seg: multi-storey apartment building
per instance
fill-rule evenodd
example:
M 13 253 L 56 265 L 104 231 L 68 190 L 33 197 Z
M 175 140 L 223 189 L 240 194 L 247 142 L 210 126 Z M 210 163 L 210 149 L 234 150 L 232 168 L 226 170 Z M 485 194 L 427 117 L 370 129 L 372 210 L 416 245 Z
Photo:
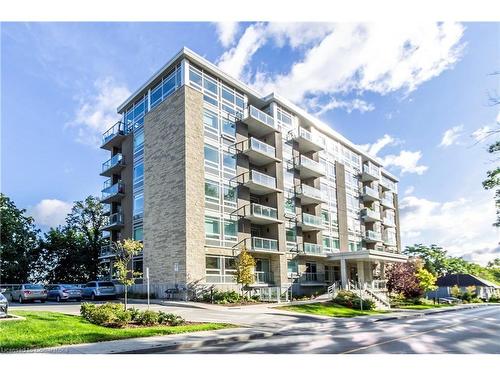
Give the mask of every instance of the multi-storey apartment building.
M 235 258 L 244 245 L 256 259 L 255 286 L 294 286 L 298 292 L 307 293 L 337 282 L 347 285 L 349 281 L 368 282 L 383 278 L 385 264 L 392 262 L 406 261 L 406 257 L 400 254 L 397 179 L 382 167 L 379 162 L 325 124 L 284 98 L 275 94 L 263 96 L 185 47 L 117 109 L 123 118 L 103 135 L 102 148 L 111 152 L 110 159 L 103 164 L 101 175 L 108 178 L 104 184 L 102 199 L 109 213 L 109 221 L 103 229 L 111 241 L 132 238 L 143 241 L 144 252 L 134 260 L 134 269 L 141 271 L 149 266 L 150 282 L 182 285 L 215 285 L 221 289 L 234 288 Z M 112 254 L 106 245 L 100 259 L 112 269 Z

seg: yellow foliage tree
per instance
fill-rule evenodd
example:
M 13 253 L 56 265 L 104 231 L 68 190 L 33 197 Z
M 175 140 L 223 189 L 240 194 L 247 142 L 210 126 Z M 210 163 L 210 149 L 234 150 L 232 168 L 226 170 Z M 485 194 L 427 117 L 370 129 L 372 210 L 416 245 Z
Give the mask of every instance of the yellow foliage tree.
M 246 246 L 243 246 L 239 254 L 236 259 L 236 268 L 235 279 L 237 283 L 242 284 L 243 287 L 248 288 L 248 286 L 254 282 L 254 274 L 255 260 L 248 252 Z

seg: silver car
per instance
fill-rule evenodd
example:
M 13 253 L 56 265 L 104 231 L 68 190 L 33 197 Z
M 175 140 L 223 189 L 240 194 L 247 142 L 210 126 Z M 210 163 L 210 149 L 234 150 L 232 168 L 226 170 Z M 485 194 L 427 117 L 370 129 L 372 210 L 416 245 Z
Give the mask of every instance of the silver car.
M 77 301 L 81 301 L 82 297 L 81 290 L 78 286 L 70 284 L 56 284 L 52 285 L 48 286 L 47 300 L 54 300 L 58 302 L 71 300 L 72 299 Z
M 92 300 L 103 298 L 116 299 L 116 288 L 113 282 L 107 281 L 93 281 L 86 284 L 82 291 L 82 298 L 88 298 Z
M 8 308 L 9 304 L 7 299 L 1 292 L 0 294 L 0 318 L 7 317 L 8 312 Z
M 21 304 L 26 302 L 39 300 L 40 302 L 45 303 L 47 299 L 47 291 L 43 285 L 37 284 L 22 284 L 13 288 L 10 293 L 11 295 L 11 300 L 19 302 Z

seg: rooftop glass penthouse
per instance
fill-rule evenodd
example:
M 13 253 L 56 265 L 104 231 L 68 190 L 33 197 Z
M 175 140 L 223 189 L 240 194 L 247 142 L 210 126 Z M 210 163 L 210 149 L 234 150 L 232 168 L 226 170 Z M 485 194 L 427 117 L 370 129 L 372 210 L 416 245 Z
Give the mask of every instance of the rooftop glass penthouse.
M 389 262 L 406 261 L 400 250 L 397 180 L 374 159 L 357 148 L 353 143 L 287 100 L 275 94 L 264 96 L 224 73 L 214 65 L 185 48 L 180 52 L 117 109 L 123 118 L 103 135 L 102 148 L 110 151 L 109 160 L 103 163 L 100 173 L 107 178 L 103 191 L 103 203 L 109 204 L 110 219 L 105 228 L 111 241 L 132 237 L 144 243 L 144 252 L 133 261 L 137 271 L 149 266 L 151 282 L 183 286 L 214 284 L 221 289 L 234 289 L 235 257 L 244 245 L 256 259 L 255 286 L 293 286 L 296 292 L 308 292 L 338 282 L 347 285 L 349 281 L 368 282 L 384 279 L 384 267 Z M 113 260 L 106 246 L 100 260 L 107 265 L 111 277 Z

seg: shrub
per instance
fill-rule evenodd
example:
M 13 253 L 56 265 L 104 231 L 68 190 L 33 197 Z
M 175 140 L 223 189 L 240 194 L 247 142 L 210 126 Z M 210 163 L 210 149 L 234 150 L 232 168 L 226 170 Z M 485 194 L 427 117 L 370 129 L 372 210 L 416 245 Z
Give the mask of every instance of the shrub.
M 123 305 L 118 303 L 106 303 L 102 305 L 98 305 L 87 303 L 83 303 L 80 309 L 81 316 L 88 321 L 95 324 L 107 327 L 123 327 L 131 322 L 131 314 L 129 310 L 125 311 Z
M 176 326 L 181 325 L 185 323 L 185 320 L 181 317 L 177 315 L 170 313 L 166 313 L 162 311 L 158 312 L 158 323 L 160 324 L 164 324 L 172 326 Z
M 482 303 L 484 302 L 481 298 L 475 297 L 474 297 L 469 301 L 472 303 Z
M 496 296 L 491 296 L 488 301 L 488 302 L 493 303 L 499 303 L 500 301 L 500 296 L 494 295 Z
M 151 326 L 158 325 L 159 323 L 159 317 L 157 312 L 149 310 L 145 310 L 147 311 L 142 311 L 137 318 L 136 323 L 140 325 L 147 326 Z
M 338 292 L 337 296 L 333 300 L 333 302 L 346 307 L 357 309 L 361 309 L 361 300 L 357 294 L 351 291 L 345 291 L 343 290 Z M 363 310 L 373 310 L 375 307 L 375 303 L 371 300 L 367 299 L 363 299 Z
M 131 307 L 133 308 L 129 308 L 128 311 L 130 311 L 131 316 L 131 320 L 133 321 L 137 321 L 141 313 L 141 311 L 139 309 L 135 308 Z
M 202 295 L 202 300 L 205 302 L 212 302 L 216 304 L 236 303 L 240 302 L 245 299 L 239 294 L 235 291 L 219 291 L 215 290 L 211 292 L 207 292 Z

